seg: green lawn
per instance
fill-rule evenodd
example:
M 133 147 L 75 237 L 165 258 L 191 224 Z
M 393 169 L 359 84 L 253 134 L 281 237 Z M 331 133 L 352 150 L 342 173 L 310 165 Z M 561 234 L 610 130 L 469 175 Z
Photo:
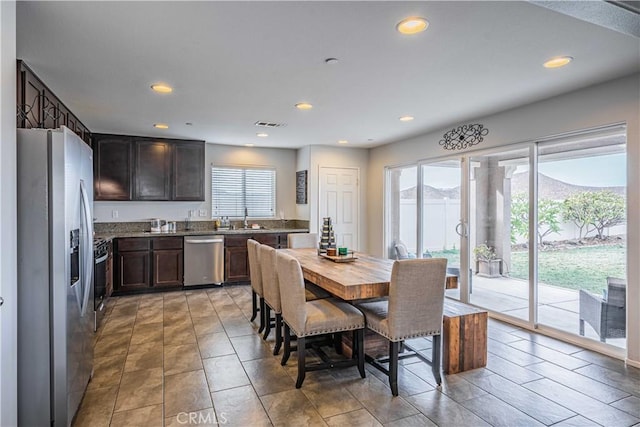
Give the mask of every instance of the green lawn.
M 586 289 L 599 295 L 606 286 L 606 277 L 610 276 L 622 278 L 626 277 L 626 256 L 625 247 L 621 245 L 603 245 L 556 250 L 539 251 L 539 281 L 546 284 L 573 289 Z M 509 269 L 511 277 L 523 279 L 528 279 L 528 252 L 513 252 L 511 265 Z M 448 259 L 450 264 L 459 265 L 459 251 L 455 250 L 431 251 L 432 257 L 443 257 Z
M 538 251 L 538 268 L 539 281 L 551 285 L 573 289 L 585 289 L 598 294 L 606 287 L 606 277 L 610 276 L 622 278 L 626 277 L 626 253 L 623 245 L 603 245 L 548 251 Z M 528 252 L 514 252 L 512 255 L 511 276 L 517 278 L 526 279 L 528 275 Z

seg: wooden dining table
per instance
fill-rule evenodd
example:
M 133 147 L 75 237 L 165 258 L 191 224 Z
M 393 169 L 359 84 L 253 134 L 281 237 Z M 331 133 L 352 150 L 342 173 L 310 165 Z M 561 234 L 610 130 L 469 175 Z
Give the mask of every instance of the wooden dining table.
M 350 262 L 337 262 L 319 255 L 316 249 L 281 249 L 277 251 L 285 253 L 297 259 L 300 264 L 305 280 L 313 283 L 339 298 L 350 301 L 388 296 L 393 260 L 377 258 L 363 253 L 353 254 L 356 259 Z M 442 334 L 443 340 L 443 350 L 442 365 L 444 373 L 451 374 L 486 366 L 487 354 L 487 327 L 488 315 L 487 311 L 445 297 Z M 388 348 L 388 342 L 378 334 L 368 331 L 365 336 L 365 351 L 378 357 Z M 453 275 L 446 275 L 446 288 L 457 288 L 457 277 Z M 349 347 L 349 339 L 345 336 L 347 343 Z
M 372 298 L 383 297 L 388 295 L 391 272 L 394 260 L 377 258 L 363 253 L 357 253 L 346 256 L 345 260 L 352 255 L 356 259 L 352 262 L 336 262 L 332 260 L 318 255 L 316 249 L 304 248 L 306 249 L 280 249 L 281 252 L 286 253 L 297 259 L 301 266 L 304 278 L 340 298 L 348 301 Z M 446 289 L 457 287 L 457 275 L 446 275 Z

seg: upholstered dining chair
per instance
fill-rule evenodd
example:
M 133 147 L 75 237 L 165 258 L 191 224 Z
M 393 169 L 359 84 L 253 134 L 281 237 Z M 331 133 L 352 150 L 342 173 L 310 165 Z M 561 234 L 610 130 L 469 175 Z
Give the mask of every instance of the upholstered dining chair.
M 317 248 L 319 241 L 317 233 L 291 233 L 287 235 L 288 241 L 288 247 L 293 249 L 298 248 Z
M 607 277 L 607 287 L 603 297 L 594 295 L 584 290 L 579 290 L 579 333 L 584 336 L 584 325 L 586 321 L 595 331 L 599 336 L 601 342 L 605 342 L 607 338 L 622 338 L 626 337 L 626 282 L 622 279 L 611 277 Z
M 265 323 L 269 323 L 269 319 L 264 320 L 264 302 L 263 293 L 262 274 L 261 270 L 258 250 L 260 243 L 252 239 L 247 239 L 247 246 L 250 275 L 250 279 L 252 290 L 252 316 L 250 320 L 252 322 L 254 321 L 259 311 L 260 314 L 260 324 L 258 332 L 262 332 L 265 327 Z
M 442 258 L 432 258 L 428 259 L 408 259 L 395 261 L 392 268 L 388 299 L 362 302 L 356 305 L 365 315 L 367 328 L 372 330 L 389 340 L 389 368 L 387 369 L 374 361 L 373 365 L 388 376 L 392 394 L 398 396 L 397 372 L 400 346 L 404 340 L 420 337 L 433 336 L 432 361 L 428 361 L 416 353 L 415 355 L 432 365 L 432 372 L 438 386 L 441 384 L 440 367 L 441 341 L 441 332 L 443 324 L 444 297 L 447 259 Z
M 291 353 L 291 331 L 297 336 L 298 375 L 295 388 L 301 388 L 307 371 L 352 366 L 357 365 L 361 377 L 365 378 L 364 361 L 364 345 L 363 341 L 365 324 L 363 315 L 359 310 L 347 302 L 334 298 L 319 299 L 311 301 L 305 301 L 305 287 L 302 270 L 298 261 L 294 258 L 278 251 L 276 265 L 282 305 L 282 314 L 284 325 L 284 352 L 281 364 L 285 365 Z M 349 331 L 354 331 L 352 360 L 332 361 L 328 360 L 323 352 L 319 353 L 324 363 L 306 366 L 306 346 L 308 338 L 322 335 L 339 333 Z
M 270 319 L 272 309 L 275 315 L 275 342 L 273 354 L 278 354 L 282 344 L 282 318 L 281 299 L 276 266 L 277 258 L 275 249 L 266 245 L 260 245 L 258 248 L 262 278 L 264 301 L 264 319 Z M 266 321 L 263 339 L 267 338 L 271 329 L 271 321 Z
M 314 248 L 318 248 L 318 240 L 317 233 L 291 233 L 287 235 L 288 248 L 293 249 Z M 305 282 L 306 298 L 309 302 L 311 300 L 330 297 L 331 295 L 316 285 L 307 281 Z

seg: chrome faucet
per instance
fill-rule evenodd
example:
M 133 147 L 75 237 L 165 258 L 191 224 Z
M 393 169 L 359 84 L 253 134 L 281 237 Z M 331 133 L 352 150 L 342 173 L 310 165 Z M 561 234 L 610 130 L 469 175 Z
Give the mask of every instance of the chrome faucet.
M 247 222 L 248 211 L 247 207 L 245 207 L 244 212 L 244 228 L 247 229 L 248 227 L 248 220 Z

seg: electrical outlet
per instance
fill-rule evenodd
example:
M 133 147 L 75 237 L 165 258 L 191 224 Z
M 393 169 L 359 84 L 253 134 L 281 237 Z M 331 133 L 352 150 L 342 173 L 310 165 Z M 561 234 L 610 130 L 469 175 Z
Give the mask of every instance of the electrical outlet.
M 195 215 L 195 210 L 192 209 L 188 211 L 188 217 L 194 217 Z
M 118 219 L 119 215 L 118 210 L 112 210 L 112 218 L 116 219 L 117 217 Z
M 206 217 L 207 213 L 206 209 L 200 209 L 199 212 L 199 216 L 202 217 Z

